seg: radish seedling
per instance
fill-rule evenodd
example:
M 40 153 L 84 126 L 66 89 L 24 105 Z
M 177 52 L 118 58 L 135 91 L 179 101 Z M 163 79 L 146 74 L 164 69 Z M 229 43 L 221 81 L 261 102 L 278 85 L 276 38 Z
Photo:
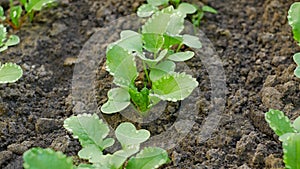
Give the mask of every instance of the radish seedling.
M 279 137 L 279 139 L 282 143 L 283 151 L 284 153 L 283 160 L 287 169 L 300 169 L 300 159 L 298 156 L 300 153 L 300 148 L 299 150 L 300 144 L 300 117 L 296 118 L 293 123 L 291 123 L 288 117 L 284 115 L 284 113 L 278 110 L 274 110 L 270 110 L 265 114 L 265 118 L 267 122 L 268 122 L 270 126 Z
M 112 154 L 105 154 L 103 151 L 114 144 L 115 140 L 111 138 L 106 138 L 109 132 L 108 126 L 100 120 L 96 114 L 92 115 L 85 114 L 81 115 L 75 116 L 69 118 L 64 121 L 64 127 L 69 131 L 73 133 L 74 138 L 78 138 L 82 148 L 78 153 L 79 158 L 88 160 L 90 164 L 83 163 L 78 166 L 73 166 L 71 157 L 67 157 L 60 152 L 56 152 L 50 149 L 33 148 L 24 153 L 23 157 L 24 161 L 23 165 L 25 169 L 55 169 L 120 169 L 126 167 L 126 169 L 154 169 L 170 161 L 169 160 L 168 155 L 166 151 L 157 147 L 149 147 L 142 149 L 139 153 L 140 144 L 146 141 L 150 136 L 149 131 L 142 129 L 137 131 L 133 124 L 126 122 L 119 125 L 115 131 L 116 138 L 120 142 L 122 149 L 117 151 Z M 136 156 L 130 157 L 135 154 Z
M 108 101 L 101 107 L 101 111 L 108 114 L 115 113 L 121 111 L 132 103 L 139 113 L 145 116 L 150 108 L 161 100 L 174 101 L 182 100 L 189 96 L 198 85 L 196 79 L 184 72 L 181 73 L 175 72 L 176 62 L 182 62 L 192 58 L 194 55 L 190 48 L 201 48 L 201 43 L 197 37 L 186 34 L 181 34 L 184 28 L 184 19 L 187 13 L 183 8 L 174 9 L 172 5 L 156 12 L 147 21 L 143 26 L 140 33 L 129 30 L 125 30 L 120 33 L 120 39 L 107 47 L 106 56 L 107 71 L 114 76 L 113 82 L 120 87 L 112 89 L 108 92 Z M 143 64 L 143 71 L 138 73 L 136 61 L 139 58 Z M 147 1 L 153 4 L 158 5 L 160 1 Z M 181 50 L 184 45 L 188 50 Z
M 300 2 L 296 2 L 292 4 L 288 12 L 288 20 L 293 32 L 294 38 L 299 44 L 300 42 Z M 297 67 L 294 72 L 295 76 L 299 78 L 300 78 L 300 53 L 296 53 L 293 57 L 294 60 L 297 65 Z

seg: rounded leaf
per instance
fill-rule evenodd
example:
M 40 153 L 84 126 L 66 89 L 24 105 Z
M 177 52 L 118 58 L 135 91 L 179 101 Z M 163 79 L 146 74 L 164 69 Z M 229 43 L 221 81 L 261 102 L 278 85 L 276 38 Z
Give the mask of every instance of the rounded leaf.
M 136 130 L 135 126 L 132 123 L 126 122 L 122 123 L 116 128 L 115 134 L 117 138 L 122 145 L 124 148 L 124 146 L 126 147 L 132 145 L 137 145 L 146 141 L 150 136 L 150 132 L 144 129 Z
M 186 14 L 192 14 L 196 12 L 197 10 L 197 9 L 194 5 L 187 3 L 181 3 L 178 7 L 178 9 L 181 13 Z
M 174 61 L 180 62 L 181 61 L 185 61 L 190 59 L 194 56 L 194 52 L 188 51 L 184 52 L 181 52 L 175 53 L 169 56 L 168 59 Z
M 56 152 L 52 149 L 32 148 L 24 153 L 23 156 L 24 161 L 23 166 L 26 169 L 73 169 L 73 165 L 72 158 L 68 157 L 61 152 Z
M 104 104 L 102 105 L 101 110 L 102 112 L 106 114 L 110 114 L 122 111 L 124 109 L 130 104 L 130 96 L 127 90 L 122 88 L 116 88 L 109 90 L 108 95 L 108 101 Z
M 300 2 L 296 2 L 292 4 L 288 12 L 288 21 L 290 25 L 291 26 L 293 31 L 294 39 L 300 43 L 300 16 L 299 18 L 300 14 Z
M 156 147 L 146 147 L 148 148 L 144 148 L 141 152 L 136 155 L 136 157 L 132 157 L 128 162 L 126 169 L 155 169 L 166 163 L 167 163 L 171 160 L 169 160 L 167 152 L 163 149 Z
M 147 17 L 151 16 L 154 12 L 158 11 L 158 8 L 150 4 L 143 4 L 143 5 L 139 7 L 137 11 L 137 15 L 140 17 Z
M 194 48 L 201 48 L 202 46 L 201 42 L 200 42 L 198 37 L 190 35 L 185 34 L 184 36 L 183 34 L 183 43 L 188 46 Z
M 20 79 L 23 73 L 23 71 L 20 66 L 19 66 L 14 63 L 6 63 L 2 65 L 0 69 L 0 83 L 11 83 L 15 82 L 19 79 Z

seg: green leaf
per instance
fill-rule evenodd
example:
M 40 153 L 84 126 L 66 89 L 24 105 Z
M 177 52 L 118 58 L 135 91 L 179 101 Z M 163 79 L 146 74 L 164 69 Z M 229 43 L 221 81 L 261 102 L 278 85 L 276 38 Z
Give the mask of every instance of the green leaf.
M 183 43 L 188 46 L 192 48 L 201 48 L 202 46 L 201 42 L 200 42 L 198 37 L 190 35 L 185 34 L 184 36 L 183 34 Z
M 267 122 L 268 122 L 270 126 L 273 130 L 278 136 L 282 136 L 284 134 L 289 133 L 293 133 L 297 131 L 292 127 L 292 126 L 288 117 L 284 115 L 284 114 L 282 111 L 270 109 L 265 115 L 265 118 Z
M 295 63 L 299 66 L 300 66 L 300 53 L 296 53 L 293 57 Z
M 106 114 L 110 114 L 122 111 L 123 110 L 130 104 L 130 96 L 127 90 L 122 88 L 113 88 L 115 89 L 110 89 L 108 93 L 108 101 L 104 104 L 102 105 L 101 110 L 102 112 Z
M 153 95 L 163 100 L 171 101 L 175 102 L 179 100 L 182 100 L 189 96 L 192 92 L 198 85 L 198 82 L 190 75 L 188 75 L 184 73 L 169 73 L 171 74 L 167 74 L 157 81 L 156 81 L 152 83 L 152 88 L 154 93 Z
M 111 46 L 115 45 L 119 45 L 117 46 L 121 47 L 130 52 L 136 51 L 137 52 L 142 53 L 142 45 L 143 47 L 142 41 L 142 37 L 139 33 L 129 30 L 125 30 L 120 33 L 121 39 L 116 42 L 111 44 Z M 107 48 L 110 49 L 110 48 L 111 47 Z
M 182 31 L 184 28 L 184 21 L 185 15 L 181 14 L 183 13 L 177 12 L 173 12 L 170 17 L 169 23 L 166 31 L 169 35 L 179 35 Z
M 64 121 L 64 128 L 73 133 L 73 138 L 78 138 L 82 146 L 83 147 L 87 147 L 91 145 L 95 145 L 99 149 L 102 151 L 106 148 L 112 145 L 113 145 L 114 141 L 112 138 L 105 139 L 109 132 L 109 129 L 107 125 L 102 122 L 96 114 L 91 115 L 89 114 L 83 114 L 81 115 L 73 116 L 69 118 Z
M 178 52 L 173 54 L 168 57 L 169 61 L 170 60 L 179 62 L 184 61 L 191 59 L 194 55 L 194 52 L 188 51 L 184 52 Z
M 140 6 L 137 11 L 137 15 L 140 17 L 148 17 L 152 15 L 154 13 L 159 10 L 158 8 L 150 4 L 144 4 Z
M 23 156 L 24 161 L 23 166 L 26 169 L 73 169 L 72 158 L 68 157 L 62 153 L 60 152 L 55 152 L 55 151 L 48 148 L 49 149 L 36 148 L 32 148 L 24 153 Z
M 78 152 L 78 156 L 83 159 L 88 159 L 90 163 L 97 163 L 99 159 L 103 154 L 101 150 L 94 144 L 89 144 L 91 145 L 88 145 L 83 148 Z
M 139 112 L 144 113 L 142 112 L 147 112 L 149 110 L 150 106 L 149 89 L 148 90 L 145 86 L 141 91 L 137 91 L 139 90 L 133 85 L 130 86 L 129 91 L 130 97 L 132 102 L 135 106 Z
M 284 153 L 283 160 L 287 169 L 300 169 L 300 134 L 298 133 L 289 133 L 287 137 L 283 142 L 283 149 Z
M 125 49 L 117 45 L 114 46 L 109 48 L 106 55 L 107 57 L 106 63 L 107 65 L 107 69 L 110 73 L 110 74 L 114 76 L 114 83 L 118 85 L 126 87 L 138 76 L 137 69 L 135 63 L 134 56 Z
M 0 83 L 11 83 L 15 82 L 19 79 L 20 79 L 23 73 L 23 72 L 20 66 L 17 65 L 13 63 L 6 63 L 2 65 L 1 64 L 0 73 Z
M 105 158 L 108 158 L 109 162 L 110 169 L 114 168 L 117 169 L 122 167 L 122 166 L 128 158 L 139 151 L 139 145 L 133 145 L 135 146 L 128 147 L 125 149 L 117 151 L 112 155 L 109 155 Z M 106 163 L 105 165 L 107 165 Z
M 18 27 L 20 26 L 20 22 L 19 22 L 22 12 L 22 7 L 20 6 L 13 6 L 10 10 L 10 17 L 13 24 Z
M 202 8 L 203 11 L 205 12 L 209 12 L 215 14 L 219 13 L 218 12 L 218 11 L 211 7 L 206 5 L 205 4 Z
M 163 35 L 164 37 L 164 43 L 163 48 L 168 49 L 172 46 L 174 45 L 178 45 L 182 43 L 183 39 L 181 36 L 177 36 L 165 34 Z
M 0 24 L 0 46 L 1 48 L 4 44 L 6 39 L 7 33 L 7 31 L 6 26 L 5 28 L 3 24 Z
M 179 3 L 178 10 L 185 15 L 188 14 L 192 14 L 196 12 L 197 10 L 197 9 L 194 5 L 187 3 L 181 3 L 180 5 Z
M 160 79 L 167 74 L 168 74 L 175 71 L 176 64 L 174 62 L 170 61 L 164 61 L 160 63 L 151 68 L 150 73 L 149 75 L 152 82 L 156 81 Z
M 0 20 L 4 21 L 6 19 L 3 7 L 1 5 L 0 7 Z
M 296 62 L 297 66 L 295 70 L 294 71 L 294 75 L 299 78 L 300 78 L 300 53 L 296 53 L 296 55 L 295 53 L 293 57 L 295 64 Z
M 170 20 L 170 16 L 172 15 L 161 12 L 156 12 L 156 13 L 152 15 L 152 17 L 148 19 L 148 20 L 142 27 L 142 31 L 143 35 L 145 33 L 164 34 L 165 33 L 168 27 L 169 22 Z
M 300 42 L 300 2 L 296 2 L 292 4 L 288 12 L 288 20 L 291 27 L 292 27 L 294 38 L 299 44 Z
M 11 46 L 16 45 L 20 43 L 20 40 L 18 36 L 16 35 L 10 35 L 8 40 L 6 41 L 5 45 L 7 46 Z
M 57 1 L 55 0 L 28 0 L 28 3 L 25 3 L 25 8 L 28 13 L 32 11 L 33 10 L 37 11 L 41 11 L 41 9 L 47 5 L 52 3 Z
M 292 125 L 299 133 L 300 131 L 300 116 L 298 117 L 294 120 L 294 121 Z
M 143 54 L 138 54 L 137 56 L 144 61 L 150 66 L 148 67 L 152 67 L 162 60 L 166 55 L 168 51 L 166 48 L 165 50 L 163 50 L 161 51 L 156 59 L 152 59 L 146 58 L 147 57 Z
M 132 145 L 138 145 L 141 143 L 145 142 L 150 136 L 150 132 L 144 129 L 136 130 L 135 126 L 133 124 L 126 122 L 124 122 L 119 125 L 115 131 L 115 134 L 118 140 L 121 144 L 123 148 L 126 148 L 131 146 Z
M 143 33 L 143 37 L 144 47 L 145 49 L 151 52 L 156 53 L 161 49 L 164 43 L 164 39 L 163 35 L 158 34 L 154 33 Z
M 153 6 L 158 6 L 166 4 L 170 1 L 168 0 L 147 0 L 147 3 L 152 5 Z
M 145 148 L 139 153 L 134 157 L 130 158 L 126 167 L 126 169 L 154 169 L 159 167 L 164 164 L 169 162 L 170 161 L 168 157 L 168 155 L 166 151 L 160 148 L 156 147 L 147 147 L 149 148 Z

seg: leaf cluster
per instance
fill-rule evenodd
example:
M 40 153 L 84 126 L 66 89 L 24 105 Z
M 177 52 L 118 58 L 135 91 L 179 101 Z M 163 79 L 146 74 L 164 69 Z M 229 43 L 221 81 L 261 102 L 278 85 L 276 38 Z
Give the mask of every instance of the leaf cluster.
M 82 148 L 77 154 L 80 158 L 88 160 L 90 164 L 83 163 L 78 166 L 74 166 L 70 157 L 68 157 L 60 152 L 56 152 L 50 149 L 33 148 L 24 153 L 23 157 L 24 161 L 23 165 L 25 169 L 80 169 L 120 169 L 126 165 L 127 169 L 154 169 L 170 161 L 169 160 L 168 155 L 166 151 L 157 147 L 146 147 L 140 151 L 140 144 L 146 141 L 150 136 L 149 131 L 142 129 L 137 131 L 133 124 L 126 122 L 119 125 L 115 131 L 115 135 L 122 147 L 122 149 L 117 151 L 112 154 L 104 154 L 103 151 L 114 144 L 115 140 L 112 138 L 106 138 L 109 132 L 108 126 L 100 120 L 96 114 L 92 115 L 86 114 L 75 116 L 69 118 L 64 121 L 64 126 L 68 131 L 72 132 L 74 138 L 78 138 Z M 135 153 L 136 155 L 132 157 Z
M 202 7 L 198 7 L 197 5 L 191 4 L 184 2 L 180 2 L 180 0 L 147 0 L 147 4 L 145 4 L 141 5 L 138 9 L 137 14 L 139 17 L 148 17 L 150 16 L 154 13 L 160 10 L 160 6 L 165 6 L 170 5 L 172 4 L 175 8 L 184 13 L 187 14 L 191 15 L 191 20 L 194 26 L 196 27 L 200 26 L 200 23 L 204 16 L 204 13 L 207 12 L 215 14 L 219 13 L 215 9 L 207 5 L 203 5 Z
M 51 6 L 57 0 L 18 0 L 16 1 L 10 0 L 9 18 L 6 17 L 2 7 L 0 5 L 0 18 L 3 22 L 4 20 L 7 22 L 14 28 L 20 28 L 25 19 L 29 18 L 30 21 L 32 21 L 34 16 L 34 12 L 39 11 L 41 11 L 44 7 Z M 2 8 L 2 12 L 1 10 Z
M 283 112 L 278 110 L 274 110 L 270 109 L 265 115 L 265 118 L 268 123 L 273 130 L 279 137 L 279 138 L 282 143 L 283 150 L 284 154 L 283 160 L 287 169 L 300 169 L 300 158 L 298 157 L 300 153 L 300 148 L 299 150 L 300 144 L 300 117 L 296 118 L 292 123 L 287 116 L 285 116 Z
M 296 2 L 292 4 L 288 12 L 288 20 L 289 24 L 292 28 L 293 33 L 294 37 L 294 38 L 298 43 L 300 46 L 300 2 Z M 297 67 L 294 71 L 295 76 L 299 78 L 300 78 L 300 53 L 296 53 L 293 57 L 294 60 L 297 65 Z
M 179 7 L 175 10 L 173 6 L 169 6 L 160 10 L 156 10 L 156 5 L 162 5 L 162 1 L 148 1 L 149 4 L 142 5 L 139 9 L 138 14 L 144 16 L 151 16 L 142 27 L 140 33 L 129 30 L 125 30 L 120 33 L 120 39 L 107 47 L 106 56 L 107 58 L 106 63 L 108 72 L 114 76 L 114 83 L 120 87 L 112 89 L 108 92 L 108 101 L 101 107 L 101 111 L 108 114 L 118 112 L 124 109 L 132 103 L 134 106 L 142 115 L 161 100 L 174 101 L 182 100 L 190 95 L 194 88 L 198 86 L 196 79 L 184 72 L 175 72 L 176 66 L 175 62 L 182 62 L 191 59 L 194 55 L 190 48 L 201 48 L 201 43 L 198 37 L 186 34 L 181 34 L 184 28 L 184 19 L 190 11 L 187 7 Z M 141 78 L 141 72 L 137 72 L 136 60 L 138 59 L 142 60 L 144 70 Z M 155 10 L 146 12 L 141 10 L 150 6 L 155 7 Z M 183 45 L 190 49 L 181 52 Z M 138 87 L 137 82 L 141 84 L 141 87 Z

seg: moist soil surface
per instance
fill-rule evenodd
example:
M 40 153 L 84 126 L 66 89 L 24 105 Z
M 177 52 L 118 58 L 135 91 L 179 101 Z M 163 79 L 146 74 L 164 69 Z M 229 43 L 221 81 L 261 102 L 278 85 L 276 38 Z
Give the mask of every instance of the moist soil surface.
M 171 162 L 160 168 L 169 168 L 196 169 L 209 168 L 215 169 L 226 168 L 283 168 L 281 143 L 264 120 L 264 113 L 270 108 L 283 110 L 292 120 L 300 115 L 299 106 L 300 101 L 299 92 L 300 81 L 293 75 L 293 71 L 296 66 L 291 58 L 299 49 L 293 39 L 287 20 L 287 12 L 293 1 L 289 0 L 232 0 L 228 1 L 218 0 L 204 0 L 200 2 L 196 0 L 192 3 L 209 5 L 218 10 L 218 14 L 206 14 L 201 24 L 200 29 L 210 40 L 222 62 L 226 78 L 227 96 L 222 98 L 225 102 L 225 108 L 216 116 L 218 124 L 212 131 L 207 139 L 203 142 L 198 136 L 204 129 L 202 125 L 209 113 L 211 97 L 211 84 L 207 72 L 198 59 L 185 62 L 196 75 L 203 97 L 195 103 L 199 107 L 196 111 L 195 123 L 187 135 L 172 148 L 168 150 Z M 22 168 L 22 154 L 27 150 L 33 147 L 49 147 L 73 157 L 74 161 L 78 162 L 76 155 L 80 148 L 80 144 L 63 127 L 63 121 L 72 115 L 80 113 L 78 106 L 73 99 L 72 87 L 73 71 L 75 66 L 78 62 L 77 58 L 83 46 L 95 32 L 112 25 L 111 21 L 134 13 L 143 0 L 112 0 L 108 1 L 90 0 L 62 0 L 57 7 L 38 13 L 32 23 L 24 24 L 20 30 L 9 30 L 21 37 L 21 43 L 17 46 L 11 47 L 0 55 L 2 62 L 14 62 L 22 66 L 24 74 L 20 80 L 12 84 L 4 84 L 0 86 L 0 168 L 7 169 L 17 169 Z M 168 103 L 166 110 L 158 119 L 148 123 L 141 123 L 135 122 L 137 128 L 147 128 L 154 136 L 163 132 L 176 121 L 176 110 L 180 107 L 181 103 Z M 106 95 L 113 79 L 103 68 L 103 61 L 95 60 L 94 62 L 99 65 L 96 84 L 99 89 L 96 93 L 97 102 L 99 107 L 107 100 Z M 121 114 L 103 116 L 113 129 L 122 121 L 127 121 Z M 102 54 L 106 51 L 97 51 Z

